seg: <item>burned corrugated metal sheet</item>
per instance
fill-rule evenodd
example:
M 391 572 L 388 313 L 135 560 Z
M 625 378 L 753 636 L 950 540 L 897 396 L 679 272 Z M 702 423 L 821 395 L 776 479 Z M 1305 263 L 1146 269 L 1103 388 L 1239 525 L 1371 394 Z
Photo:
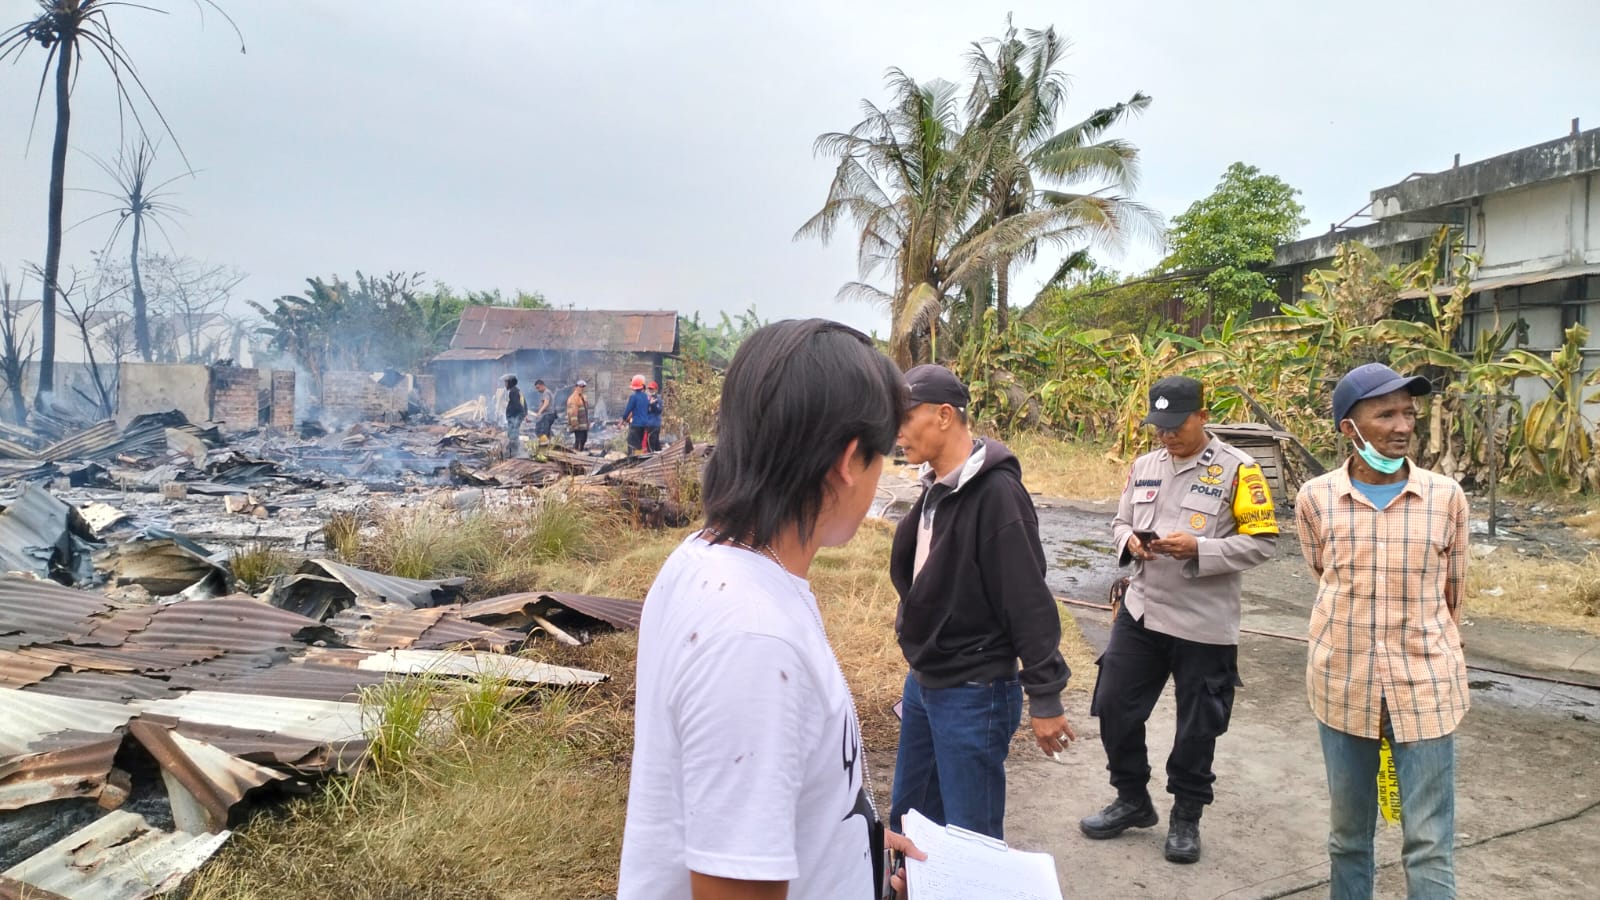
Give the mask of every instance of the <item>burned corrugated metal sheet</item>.
M 129 723 L 129 732 L 159 764 L 172 804 L 175 823 L 180 831 L 217 833 L 227 829 L 231 809 L 250 791 L 273 781 L 283 780 L 287 776 L 257 764 L 239 759 L 209 744 L 175 732 L 176 722 L 141 719 Z
M 299 660 L 230 677 L 214 682 L 213 688 L 235 693 L 350 702 L 358 701 L 362 689 L 380 684 L 386 680 L 385 673 L 365 672 L 348 665 L 332 665 Z
M 214 596 L 228 592 L 231 576 L 226 568 L 210 560 L 206 549 L 181 536 L 157 529 L 148 529 L 133 539 L 121 541 L 93 555 L 94 568 L 115 577 L 113 582 L 120 586 L 138 584 L 155 596 L 169 596 L 187 592 L 192 595 Z
M 506 349 L 452 348 L 448 349 L 433 357 L 433 361 L 495 361 L 511 355 L 516 351 Z M 22 455 L 14 458 L 27 459 L 29 455 Z M 19 448 L 26 454 L 26 448 Z
M 41 803 L 75 797 L 97 798 L 103 788 L 123 739 L 120 733 L 108 734 L 71 730 L 56 733 L 34 740 L 26 751 L 10 754 L 0 753 L 0 810 L 14 810 Z
M 450 346 L 451 350 L 473 349 L 591 351 L 606 352 L 675 353 L 677 348 L 677 316 L 671 311 L 535 310 L 503 307 L 470 306 L 464 309 Z
M 519 645 L 526 640 L 526 634 L 467 621 L 452 609 L 445 607 L 419 609 L 385 606 L 357 606 L 346 610 L 328 620 L 328 625 L 336 630 L 349 646 L 373 650 L 400 648 L 437 649 L 465 646 L 479 649 L 500 650 Z
M 66 583 L 74 583 L 91 579 L 94 573 L 89 556 L 97 545 L 92 531 L 74 507 L 58 499 L 45 489 L 30 484 L 18 498 L 0 512 L 0 572 L 24 572 Z
M 125 673 L 83 672 L 59 672 L 25 688 L 28 692 L 60 697 L 118 702 L 125 702 L 137 699 L 159 699 L 170 696 L 182 689 L 161 679 Z
M 61 668 L 62 664 L 44 659 L 31 657 L 14 650 L 0 649 L 0 687 L 19 688 L 34 684 L 48 677 Z
M 166 833 L 150 825 L 141 815 L 119 809 L 73 833 L 4 873 L 5 877 L 73 897 L 116 898 L 120 900 L 140 900 L 171 890 L 215 853 L 232 833 L 194 835 L 183 832 Z
M 0 784 L 0 809 L 12 809 L 67 796 L 97 796 L 121 740 L 120 731 L 136 712 L 118 703 L 50 696 L 0 688 Z
M 358 667 L 364 670 L 413 675 L 438 675 L 500 678 L 521 683 L 563 685 L 594 684 L 607 680 L 609 676 L 593 671 L 559 666 L 506 654 L 463 651 L 391 650 L 372 654 L 359 662 Z
M 140 617 L 148 615 L 149 621 L 141 627 L 132 627 L 126 641 L 129 646 L 137 648 L 219 648 L 227 651 L 256 652 L 319 640 L 337 640 L 336 634 L 320 622 L 297 615 L 246 595 L 232 595 L 210 599 L 181 601 L 165 605 L 123 611 L 109 621 L 106 627 L 116 631 L 121 624 L 136 625 Z
M 55 697 L 11 689 L 0 689 L 0 708 L 6 712 L 0 716 L 0 755 L 21 753 L 45 736 L 61 732 L 74 731 L 104 734 L 121 728 L 136 712 L 120 703 Z
M 520 592 L 474 602 L 458 607 L 458 611 L 464 618 L 493 624 L 518 625 L 526 626 L 531 620 L 532 615 L 548 616 L 555 606 L 625 630 L 637 630 L 642 614 L 642 602 L 559 592 Z
M 98 616 L 112 610 L 112 604 L 105 597 L 64 587 L 54 583 L 13 576 L 0 576 L 0 647 L 16 648 L 27 644 L 52 642 L 85 636 L 98 625 Z
M 48 461 L 57 461 L 71 459 L 92 459 L 102 455 L 110 455 L 110 450 L 123 439 L 114 421 L 107 419 L 45 448 L 37 454 L 37 458 Z
M 70 900 L 60 894 L 4 876 L 0 874 L 0 900 Z
M 362 711 L 357 703 L 261 696 L 251 696 L 215 691 L 193 691 L 180 697 L 153 701 L 134 701 L 128 705 L 136 710 L 180 719 L 185 722 L 222 726 L 247 731 L 256 731 L 332 744 L 364 739 Z
M 312 618 L 326 619 L 356 604 L 395 604 L 409 608 L 426 608 L 449 602 L 465 584 L 466 579 L 418 580 L 372 572 L 325 559 L 312 559 L 302 564 L 296 575 L 278 581 L 268 595 L 268 602 L 274 606 Z

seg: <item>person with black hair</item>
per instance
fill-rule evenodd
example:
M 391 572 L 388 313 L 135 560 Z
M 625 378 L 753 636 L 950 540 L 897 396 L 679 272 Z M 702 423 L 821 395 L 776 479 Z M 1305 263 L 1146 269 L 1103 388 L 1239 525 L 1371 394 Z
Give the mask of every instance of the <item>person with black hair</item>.
M 553 400 L 553 394 L 542 379 L 536 379 L 534 386 L 540 398 L 540 402 L 535 414 L 535 433 L 539 447 L 545 447 L 551 444 L 553 423 L 556 417 Z
M 517 375 L 507 374 L 502 377 L 507 395 L 505 411 L 507 442 L 507 456 L 518 457 L 520 446 L 520 428 L 527 414 L 526 403 L 519 389 Z
M 646 597 L 639 636 L 633 760 L 618 899 L 787 897 L 791 900 L 875 900 L 882 895 L 883 845 L 923 858 L 903 837 L 881 831 L 851 691 L 834 655 L 806 575 L 819 548 L 844 544 L 853 536 L 874 499 L 885 456 L 892 451 L 905 402 L 899 373 L 863 333 L 834 322 L 814 319 L 774 322 L 744 340 L 725 376 L 715 446 L 702 482 L 706 527 L 687 539 L 665 563 Z

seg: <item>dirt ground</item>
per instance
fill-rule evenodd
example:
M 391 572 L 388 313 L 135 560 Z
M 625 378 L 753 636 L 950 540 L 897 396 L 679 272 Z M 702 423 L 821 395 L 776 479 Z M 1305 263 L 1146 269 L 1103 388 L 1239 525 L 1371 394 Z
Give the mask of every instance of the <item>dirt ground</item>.
M 1238 692 L 1231 730 L 1217 746 L 1217 799 L 1202 821 L 1203 858 L 1196 866 L 1172 866 L 1161 857 L 1169 805 L 1161 768 L 1174 731 L 1170 687 L 1150 722 L 1149 739 L 1161 825 L 1100 843 L 1081 837 L 1076 822 L 1111 799 L 1095 720 L 1088 717 L 1088 690 L 1069 691 L 1067 712 L 1081 739 L 1060 764 L 1023 749 L 1012 755 L 1006 835 L 1015 847 L 1053 853 L 1067 898 L 1327 898 L 1326 787 L 1315 723 L 1304 696 L 1304 644 L 1277 637 L 1246 635 L 1241 642 L 1240 667 L 1245 687 Z M 1600 879 L 1600 638 L 1477 618 L 1466 630 L 1469 660 L 1472 671 L 1473 707 L 1458 733 L 1457 877 L 1461 898 L 1593 898 Z M 1041 526 L 1057 595 L 1102 602 L 1113 577 L 1108 542 L 1111 503 L 1041 502 Z M 1244 627 L 1288 635 L 1303 635 L 1315 591 L 1292 536 L 1283 537 L 1276 558 L 1245 577 Z M 1379 897 L 1404 897 L 1398 825 L 1378 834 Z M 1077 616 L 1088 639 L 1103 646 L 1109 616 L 1082 609 Z M 1568 687 L 1502 673 L 1548 675 L 1596 686 Z M 1074 673 L 1083 688 L 1092 687 L 1093 671 Z

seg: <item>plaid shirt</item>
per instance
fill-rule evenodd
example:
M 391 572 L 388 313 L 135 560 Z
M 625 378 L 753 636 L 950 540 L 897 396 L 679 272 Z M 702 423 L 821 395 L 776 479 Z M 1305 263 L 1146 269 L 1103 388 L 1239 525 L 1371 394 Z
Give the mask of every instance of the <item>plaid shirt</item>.
M 1409 480 L 1399 495 L 1381 511 L 1351 484 L 1348 464 L 1304 484 L 1297 497 L 1296 516 L 1304 557 L 1320 581 L 1310 621 L 1307 687 L 1313 713 L 1327 726 L 1358 737 L 1380 738 L 1380 704 L 1387 707 L 1395 740 L 1402 743 L 1441 737 L 1454 731 L 1470 705 L 1466 669 L 1458 625 L 1468 554 L 1468 505 L 1457 482 L 1408 463 Z

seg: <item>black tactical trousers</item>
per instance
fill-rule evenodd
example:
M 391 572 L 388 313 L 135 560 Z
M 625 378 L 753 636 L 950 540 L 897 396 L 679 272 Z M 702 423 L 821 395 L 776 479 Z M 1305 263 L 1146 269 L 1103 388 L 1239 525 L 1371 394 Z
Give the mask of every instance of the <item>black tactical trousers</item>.
M 1115 620 L 1107 648 L 1098 661 L 1099 671 L 1090 713 L 1099 718 L 1102 744 L 1107 755 L 1111 783 L 1122 799 L 1137 802 L 1147 796 L 1150 772 L 1144 727 L 1170 676 L 1174 682 L 1178 718 L 1174 745 L 1167 762 L 1167 790 L 1197 818 L 1200 807 L 1213 801 L 1212 765 L 1216 739 L 1228 729 L 1235 687 L 1241 684 L 1237 672 L 1237 646 L 1197 643 L 1148 630 L 1122 606 Z

